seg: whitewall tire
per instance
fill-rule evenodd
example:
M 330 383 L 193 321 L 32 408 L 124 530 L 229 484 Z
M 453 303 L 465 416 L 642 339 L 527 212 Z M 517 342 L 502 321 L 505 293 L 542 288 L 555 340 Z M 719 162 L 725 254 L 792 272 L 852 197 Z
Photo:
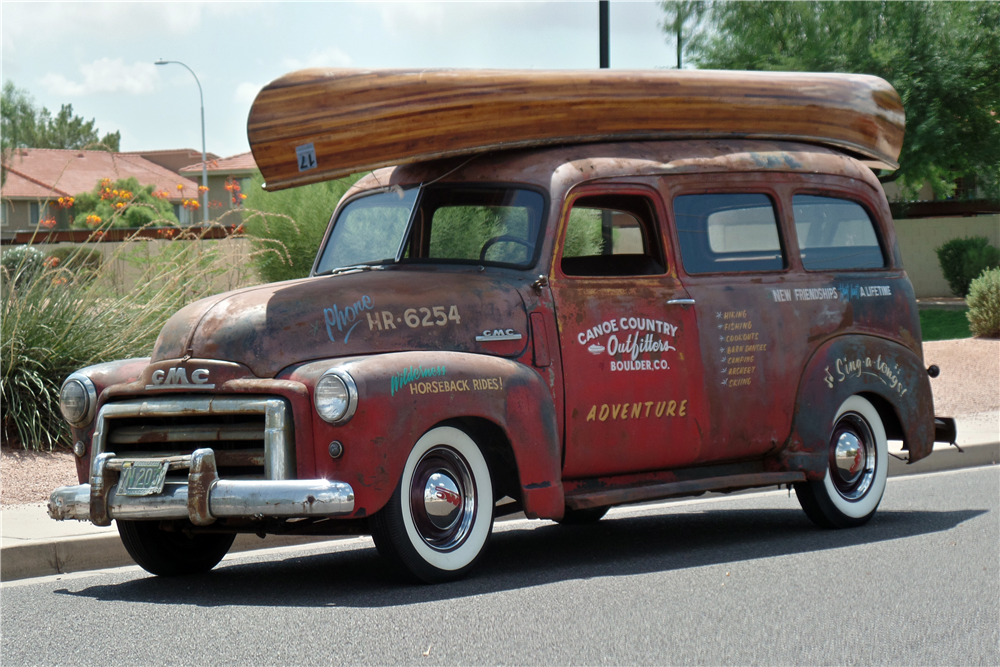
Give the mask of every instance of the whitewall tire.
M 826 475 L 822 481 L 803 482 L 795 485 L 796 494 L 804 511 L 815 524 L 828 528 L 839 528 L 859 526 L 867 522 L 874 514 L 883 496 L 886 484 L 888 451 L 886 434 L 880 415 L 869 401 L 860 396 L 851 396 L 840 406 L 833 421 L 827 453 L 828 461 Z
M 409 454 L 398 485 L 386 506 L 372 517 L 370 524 L 374 540 L 379 552 L 405 573 L 429 583 L 458 579 L 470 571 L 484 551 L 492 530 L 494 497 L 489 466 L 479 447 L 467 433 L 455 427 L 444 426 L 431 429 L 419 439 Z

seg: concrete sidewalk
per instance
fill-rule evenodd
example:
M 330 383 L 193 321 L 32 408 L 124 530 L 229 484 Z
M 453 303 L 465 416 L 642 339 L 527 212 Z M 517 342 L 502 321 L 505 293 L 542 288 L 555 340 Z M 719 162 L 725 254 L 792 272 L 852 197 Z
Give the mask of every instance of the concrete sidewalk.
M 0 582 L 26 578 L 130 565 L 134 564 L 122 545 L 115 526 L 101 528 L 86 522 L 50 520 L 44 504 L 11 506 L 0 511 Z M 959 445 L 964 452 L 950 445 L 936 444 L 932 456 L 909 466 L 893 457 L 889 461 L 889 476 L 896 476 L 994 464 L 1000 463 L 1000 412 L 989 412 L 957 419 Z M 314 537 L 282 536 L 268 535 L 264 540 L 254 535 L 239 535 L 230 552 L 236 552 L 340 539 L 326 536 Z M 896 449 L 901 443 L 890 443 L 890 453 L 900 454 Z

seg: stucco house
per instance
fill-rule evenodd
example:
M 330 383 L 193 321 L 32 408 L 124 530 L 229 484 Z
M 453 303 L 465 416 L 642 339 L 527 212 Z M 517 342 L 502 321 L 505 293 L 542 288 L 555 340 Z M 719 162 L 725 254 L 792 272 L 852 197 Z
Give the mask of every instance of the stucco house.
M 207 163 L 207 171 L 211 220 L 218 219 L 229 211 L 242 209 L 240 194 L 245 193 L 250 179 L 257 171 L 257 166 L 250 151 L 225 158 L 209 159 Z M 201 184 L 202 162 L 195 163 L 178 170 L 180 174 Z M 240 222 L 230 215 L 223 219 L 224 225 Z
M 74 212 L 58 206 L 59 197 L 73 197 L 92 190 L 102 178 L 118 179 L 134 177 L 143 185 L 150 185 L 169 192 L 169 200 L 182 225 L 199 221 L 198 214 L 182 207 L 183 199 L 198 199 L 198 182 L 133 153 L 115 153 L 103 151 L 22 148 L 16 149 L 5 164 L 6 178 L 0 191 L 0 231 L 36 230 L 40 220 L 55 218 L 55 229 L 68 229 Z

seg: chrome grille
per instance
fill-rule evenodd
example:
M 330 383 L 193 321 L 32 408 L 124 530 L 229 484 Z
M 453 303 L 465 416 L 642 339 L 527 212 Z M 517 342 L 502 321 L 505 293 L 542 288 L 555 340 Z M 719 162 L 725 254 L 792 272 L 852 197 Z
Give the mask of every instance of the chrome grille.
M 211 448 L 215 453 L 220 477 L 232 479 L 291 479 L 295 478 L 294 441 L 290 408 L 286 400 L 272 397 L 213 397 L 169 396 L 140 400 L 128 400 L 104 405 L 99 413 L 92 447 L 92 462 L 102 453 L 112 452 L 119 458 L 163 457 L 190 454 L 198 448 Z

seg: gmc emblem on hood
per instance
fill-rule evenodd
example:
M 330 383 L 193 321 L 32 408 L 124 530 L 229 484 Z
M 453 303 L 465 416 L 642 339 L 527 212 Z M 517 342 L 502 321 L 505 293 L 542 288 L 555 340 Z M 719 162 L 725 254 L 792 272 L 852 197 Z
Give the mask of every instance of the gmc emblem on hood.
M 185 368 L 172 367 L 166 370 L 157 370 L 152 373 L 151 383 L 145 386 L 146 390 L 168 387 L 188 387 L 202 389 L 214 389 L 215 385 L 209 383 L 209 369 L 197 369 L 193 371 L 189 382 Z

